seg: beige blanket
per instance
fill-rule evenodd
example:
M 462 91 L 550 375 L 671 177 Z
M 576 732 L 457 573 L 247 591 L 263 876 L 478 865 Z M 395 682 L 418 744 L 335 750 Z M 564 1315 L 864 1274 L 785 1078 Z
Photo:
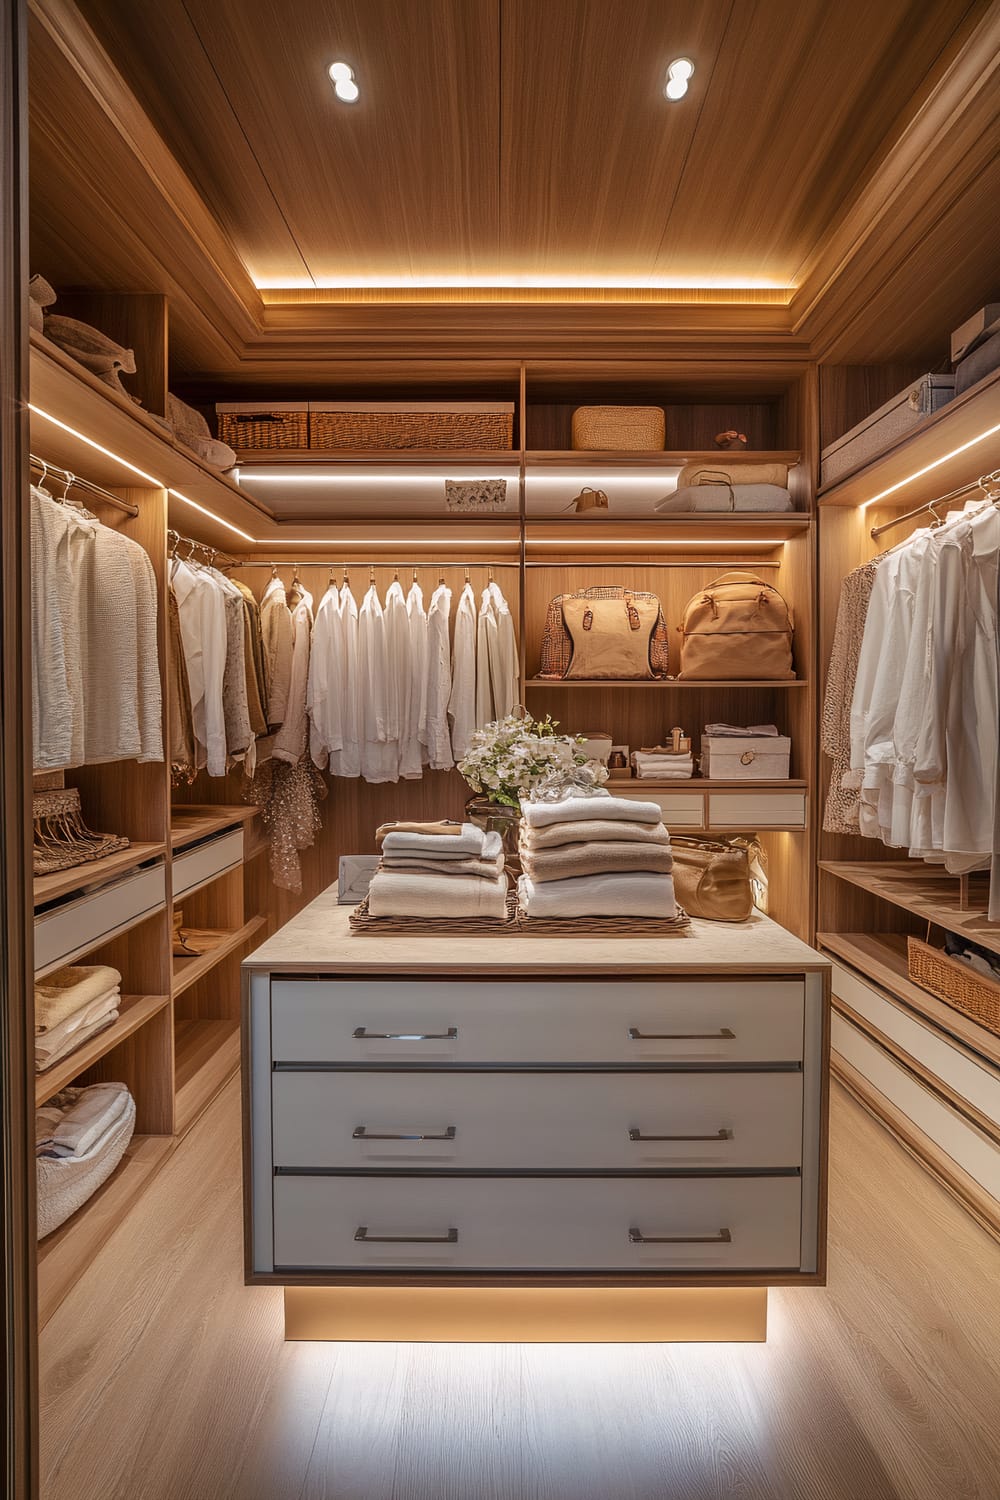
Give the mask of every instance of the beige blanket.
M 83 1009 L 121 985 L 121 975 L 116 969 L 103 965 L 99 966 L 68 966 L 58 969 L 35 982 L 35 1035 L 47 1031 L 78 1011 Z
M 91 1037 L 112 1024 L 119 1016 L 120 994 L 115 991 L 81 1012 L 69 1018 L 51 1030 L 36 1038 L 36 1072 L 42 1072 L 78 1049 Z
M 457 857 L 433 860 L 419 855 L 383 855 L 380 868 L 384 870 L 411 872 L 423 871 L 451 878 L 463 876 L 474 876 L 485 879 L 495 879 L 503 872 L 505 862 L 502 850 L 493 858 L 480 860 L 470 857 Z
M 669 874 L 627 874 L 601 875 L 538 883 L 527 875 L 521 875 L 518 886 L 519 904 L 528 917 L 566 918 L 597 916 L 629 916 L 671 918 L 676 916 L 673 881 Z
M 589 842 L 669 843 L 669 836 L 662 821 L 646 823 L 594 819 L 550 824 L 541 828 L 521 827 L 519 841 L 522 852 Z
M 672 868 L 672 853 L 669 845 L 616 843 L 604 843 L 572 845 L 553 850 L 544 850 L 522 855 L 522 870 L 537 883 L 594 875 L 639 872 L 671 874 Z
M 368 892 L 368 909 L 371 916 L 457 917 L 480 916 L 502 919 L 505 914 L 507 883 L 505 875 L 489 880 L 468 876 L 463 877 L 443 876 L 421 872 L 412 874 L 393 870 L 378 870 L 373 878 Z
M 608 795 L 570 797 L 558 802 L 521 802 L 522 819 L 532 828 L 544 827 L 559 822 L 597 819 L 645 823 L 656 823 L 662 820 L 662 811 L 658 803 Z

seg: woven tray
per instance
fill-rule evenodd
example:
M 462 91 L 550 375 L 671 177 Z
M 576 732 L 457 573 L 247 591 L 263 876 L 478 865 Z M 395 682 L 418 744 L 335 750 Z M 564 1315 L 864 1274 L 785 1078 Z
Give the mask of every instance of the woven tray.
M 423 935 L 560 936 L 681 936 L 690 925 L 690 917 L 680 907 L 673 919 L 631 917 L 529 918 L 519 910 L 516 892 L 510 891 L 507 896 L 506 915 L 503 920 L 480 917 L 451 918 L 373 917 L 369 915 L 367 895 L 348 918 L 352 933 L 388 936 L 396 934 Z
M 1000 985 L 977 973 L 966 965 L 918 938 L 910 936 L 907 943 L 909 976 L 913 982 L 936 996 L 995 1034 L 1000 1036 Z

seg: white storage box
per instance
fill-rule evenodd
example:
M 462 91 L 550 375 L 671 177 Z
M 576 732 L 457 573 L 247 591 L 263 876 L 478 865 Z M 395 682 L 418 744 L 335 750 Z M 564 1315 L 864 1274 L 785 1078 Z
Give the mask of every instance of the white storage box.
M 789 778 L 791 739 L 783 736 L 756 736 L 743 738 L 702 736 L 702 775 L 717 780 L 783 780 Z
M 993 334 L 1000 332 L 1000 303 L 993 303 L 980 309 L 951 334 L 951 358 L 953 363 L 957 363 Z
M 821 485 L 828 485 L 846 473 L 868 462 L 897 441 L 952 399 L 955 385 L 954 376 L 928 374 L 889 401 L 821 452 Z

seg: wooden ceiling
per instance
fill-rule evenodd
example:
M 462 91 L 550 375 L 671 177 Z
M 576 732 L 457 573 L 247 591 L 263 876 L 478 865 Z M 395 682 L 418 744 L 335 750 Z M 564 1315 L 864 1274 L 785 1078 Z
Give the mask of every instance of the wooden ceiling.
M 1000 187 L 996 117 L 997 7 L 978 0 L 602 0 L 159 0 L 155 7 L 99 0 L 32 0 L 33 264 L 57 284 L 168 291 L 181 366 L 250 383 L 335 358 L 395 358 L 434 347 L 442 358 L 468 354 L 475 341 L 495 355 L 582 351 L 581 337 L 642 349 L 741 340 L 756 352 L 827 353 L 841 360 L 909 358 L 999 286 L 994 238 L 983 234 L 985 205 Z M 473 277 L 721 284 L 764 281 L 785 292 L 616 294 L 579 301 L 544 293 L 515 312 L 496 294 L 312 291 L 326 282 Z M 894 208 L 895 232 L 880 205 L 961 115 L 971 136 L 929 207 L 933 158 Z M 661 94 L 666 63 L 681 54 L 697 63 L 687 98 L 672 105 Z M 337 57 L 354 66 L 362 96 L 355 106 L 335 100 L 325 69 Z M 959 75 L 986 80 L 990 92 L 951 100 Z M 264 283 L 311 290 L 260 294 Z

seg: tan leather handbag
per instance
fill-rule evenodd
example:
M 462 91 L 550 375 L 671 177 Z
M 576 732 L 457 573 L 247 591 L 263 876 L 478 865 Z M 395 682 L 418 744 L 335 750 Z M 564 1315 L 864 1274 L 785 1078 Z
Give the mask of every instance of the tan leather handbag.
M 795 677 L 792 659 L 793 620 L 791 610 L 778 590 L 751 573 L 733 572 L 721 576 L 689 599 L 680 628 L 682 635 L 680 680 L 785 680 Z
M 669 635 L 658 598 L 653 593 L 628 591 L 619 585 L 598 585 L 569 594 L 558 595 L 550 601 L 547 611 L 541 646 L 539 677 L 554 679 L 587 675 L 571 668 L 574 652 L 574 641 L 570 633 L 565 615 L 566 606 L 574 601 L 611 602 L 615 605 L 614 618 L 619 628 L 626 620 L 623 602 L 628 594 L 634 604 L 649 604 L 656 613 L 655 625 L 651 636 L 647 641 L 647 664 L 634 672 L 637 677 L 667 678 L 669 670 Z M 583 634 L 581 617 L 579 635 Z
M 654 599 L 625 593 L 621 599 L 566 598 L 563 604 L 563 621 L 572 643 L 572 655 L 566 675 L 567 679 L 652 679 L 653 673 L 650 662 L 650 643 L 660 615 L 659 603 Z
M 711 921 L 738 922 L 747 920 L 753 911 L 748 849 L 744 846 L 671 834 L 671 847 L 673 855 L 673 878 L 677 903 L 691 916 Z

